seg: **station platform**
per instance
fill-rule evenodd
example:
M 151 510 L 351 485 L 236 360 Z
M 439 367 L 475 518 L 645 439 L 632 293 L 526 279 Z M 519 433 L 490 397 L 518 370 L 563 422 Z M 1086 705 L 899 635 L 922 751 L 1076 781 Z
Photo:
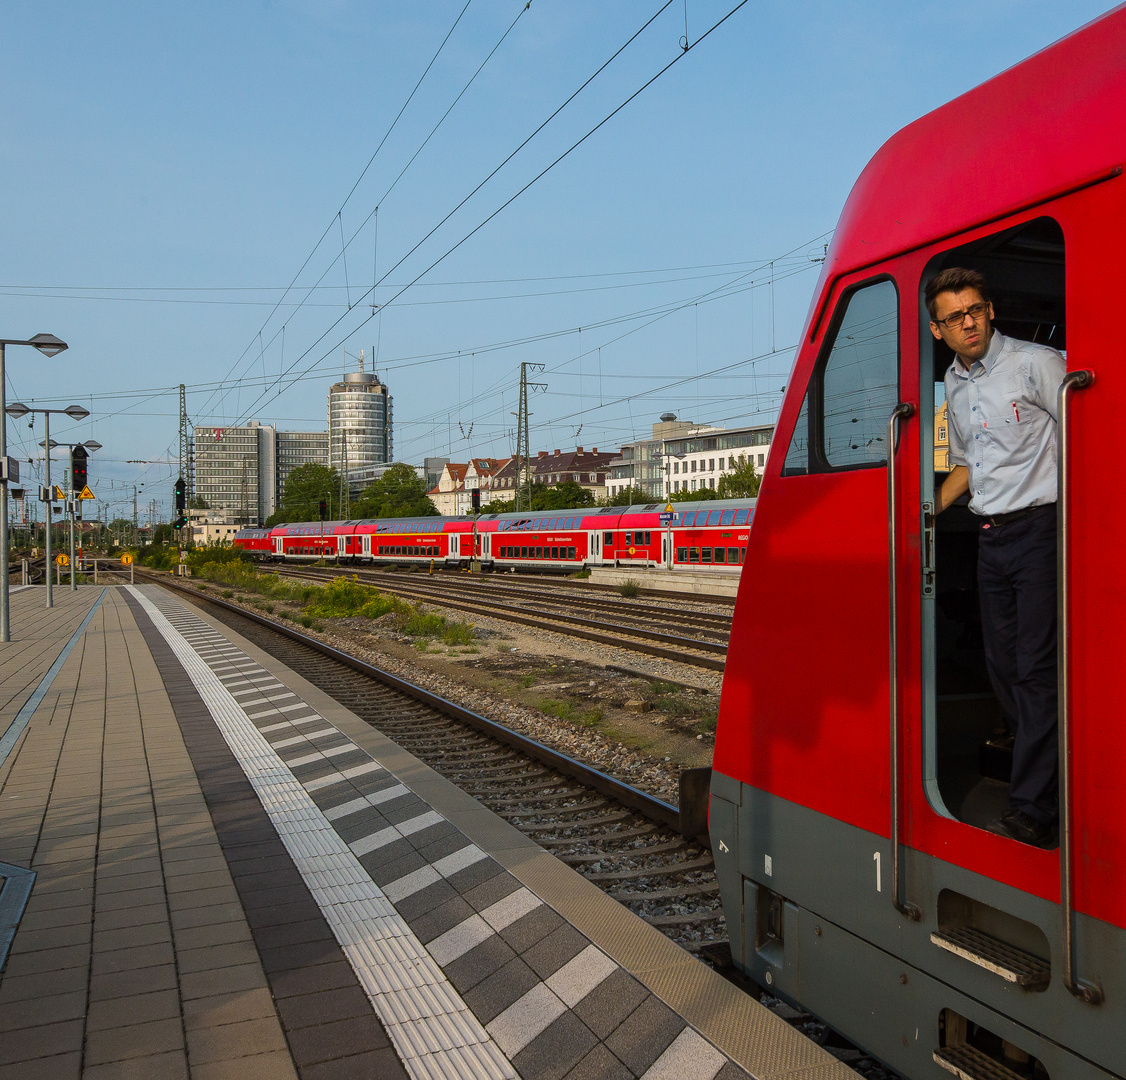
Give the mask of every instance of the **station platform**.
M 306 681 L 229 629 L 157 586 L 59 589 L 48 612 L 41 587 L 12 591 L 12 640 L 0 652 L 0 1078 L 152 1078 L 349 1080 L 353 1078 L 584 1080 L 735 1080 L 740 1077 L 846 1080 L 855 1074 L 471 798 Z

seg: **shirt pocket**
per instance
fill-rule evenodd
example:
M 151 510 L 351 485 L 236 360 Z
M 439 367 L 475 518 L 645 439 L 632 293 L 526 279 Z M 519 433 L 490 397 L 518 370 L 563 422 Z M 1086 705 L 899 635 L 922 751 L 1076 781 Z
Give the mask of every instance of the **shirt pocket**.
M 1001 464 L 1018 466 L 1028 464 L 1035 456 L 1037 441 L 1035 434 L 1034 407 L 1025 397 L 1023 388 L 1019 380 L 1015 379 L 998 387 L 1000 394 L 987 424 L 991 440 L 997 449 Z

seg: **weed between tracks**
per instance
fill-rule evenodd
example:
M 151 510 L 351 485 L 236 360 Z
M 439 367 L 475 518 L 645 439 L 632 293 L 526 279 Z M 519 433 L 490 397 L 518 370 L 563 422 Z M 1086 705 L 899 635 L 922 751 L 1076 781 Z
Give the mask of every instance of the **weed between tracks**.
M 270 603 L 247 599 L 254 607 L 273 613 L 276 603 L 296 606 L 300 610 L 295 612 L 282 608 L 277 611 L 278 617 L 291 618 L 304 627 L 318 630 L 322 628 L 319 621 L 344 618 L 387 619 L 396 630 L 421 643 L 436 639 L 449 647 L 473 647 L 474 630 L 472 625 L 431 612 L 424 612 L 402 599 L 381 593 L 377 588 L 361 584 L 355 578 L 337 577 L 324 586 L 286 581 L 275 575 L 260 573 L 240 561 L 226 561 L 207 561 L 194 568 L 195 576 L 222 587 L 220 595 L 225 598 L 234 598 L 236 591 L 267 599 Z M 208 586 L 199 582 L 197 589 L 205 590 Z

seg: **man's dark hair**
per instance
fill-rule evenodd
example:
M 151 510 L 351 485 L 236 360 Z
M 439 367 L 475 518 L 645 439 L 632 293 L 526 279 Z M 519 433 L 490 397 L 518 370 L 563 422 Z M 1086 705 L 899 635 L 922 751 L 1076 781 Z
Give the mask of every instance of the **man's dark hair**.
M 940 272 L 927 285 L 925 291 L 925 301 L 928 312 L 933 321 L 935 317 L 937 296 L 945 292 L 960 292 L 965 289 L 972 288 L 978 291 L 983 301 L 991 302 L 984 277 L 980 272 L 960 267 L 951 267 Z

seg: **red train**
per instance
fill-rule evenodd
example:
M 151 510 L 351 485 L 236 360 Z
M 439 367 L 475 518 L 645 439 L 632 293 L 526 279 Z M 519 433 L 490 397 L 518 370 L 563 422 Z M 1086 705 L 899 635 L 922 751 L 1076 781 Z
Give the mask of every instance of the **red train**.
M 591 508 L 530 513 L 485 514 L 474 518 L 424 518 L 307 522 L 241 530 L 233 539 L 233 545 L 266 558 L 287 561 L 335 560 L 342 562 L 467 565 L 477 560 L 485 570 L 533 570 L 547 572 L 569 572 L 586 567 L 606 566 L 645 569 L 658 567 L 738 574 L 743 563 L 755 499 L 676 503 L 672 514 L 665 513 L 663 505 Z
M 1126 531 L 1126 501 L 1117 498 L 1116 438 L 1126 394 L 1122 323 L 1126 217 L 1126 8 L 1120 8 L 904 129 L 887 142 L 865 169 L 846 203 L 804 330 L 764 476 L 746 557 L 756 571 L 741 578 L 723 687 L 711 785 L 710 829 L 735 963 L 757 981 L 818 1016 L 911 1080 L 1126 1077 L 1126 740 L 1121 687 L 1126 587 L 1117 541 Z M 984 829 L 1007 805 L 1004 752 L 993 735 L 1000 711 L 985 675 L 975 572 L 976 527 L 964 507 L 931 516 L 943 453 L 942 376 L 951 359 L 931 335 L 922 295 L 929 279 L 950 265 L 985 273 L 1001 332 L 1059 348 L 1070 371 L 1094 370 L 1093 384 L 1062 395 L 1059 454 L 1061 566 L 1060 849 L 1043 851 Z

